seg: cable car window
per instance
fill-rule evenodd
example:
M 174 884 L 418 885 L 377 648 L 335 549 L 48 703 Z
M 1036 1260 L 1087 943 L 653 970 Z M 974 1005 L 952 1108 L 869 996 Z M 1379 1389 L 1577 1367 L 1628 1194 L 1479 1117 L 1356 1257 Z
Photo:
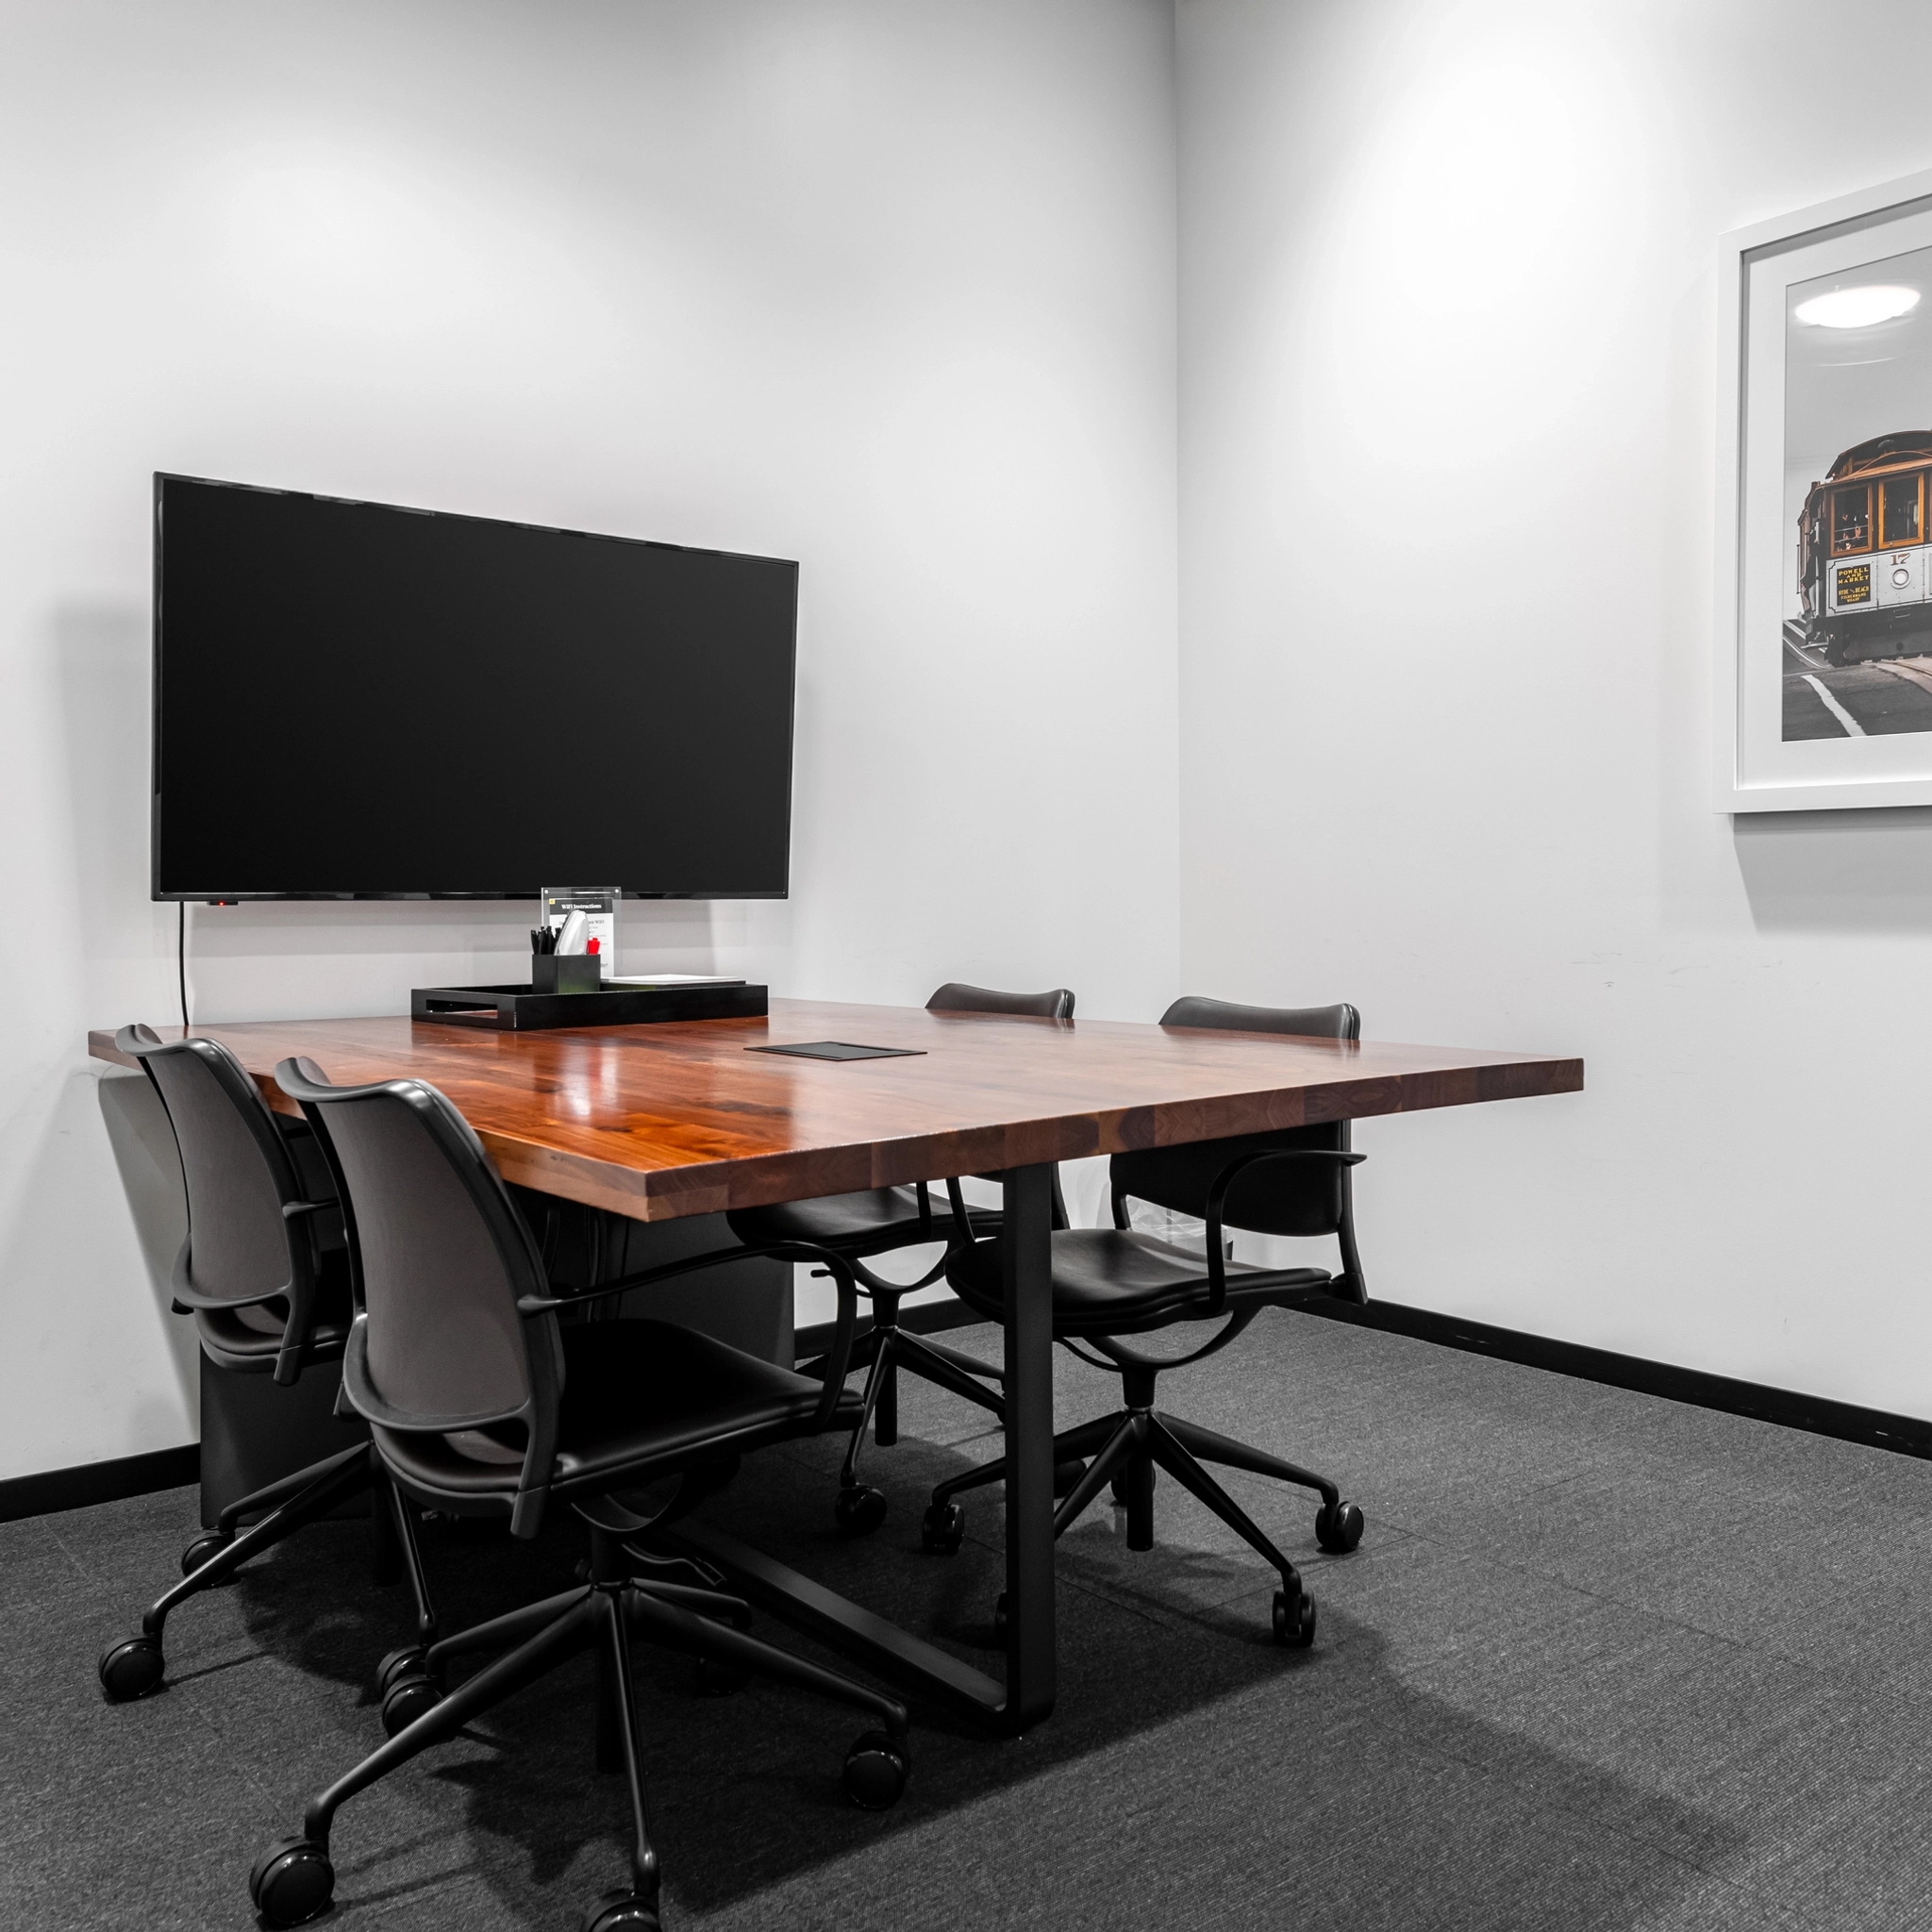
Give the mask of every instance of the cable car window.
M 1881 488 L 1881 545 L 1888 548 L 1919 543 L 1922 540 L 1922 477 L 1915 475 L 1886 479 Z
M 1838 490 L 1833 492 L 1832 514 L 1831 554 L 1837 556 L 1866 550 L 1871 547 L 1871 490 L 1869 484 Z

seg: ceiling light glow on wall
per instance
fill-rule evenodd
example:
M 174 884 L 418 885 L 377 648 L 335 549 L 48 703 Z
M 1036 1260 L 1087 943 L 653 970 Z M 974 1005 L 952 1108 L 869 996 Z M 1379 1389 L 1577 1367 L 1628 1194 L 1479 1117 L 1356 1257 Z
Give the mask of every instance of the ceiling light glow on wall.
M 1896 285 L 1869 285 L 1836 291 L 1808 299 L 1794 309 L 1795 319 L 1803 325 L 1841 329 L 1867 326 L 1908 313 L 1921 300 L 1919 291 Z

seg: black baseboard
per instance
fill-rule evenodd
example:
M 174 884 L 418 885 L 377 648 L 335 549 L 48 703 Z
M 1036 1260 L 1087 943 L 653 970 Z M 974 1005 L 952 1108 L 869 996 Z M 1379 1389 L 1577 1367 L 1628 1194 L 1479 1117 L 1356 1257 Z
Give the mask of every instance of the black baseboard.
M 1381 1300 L 1359 1305 L 1327 1296 L 1311 1296 L 1299 1306 L 1302 1311 L 1615 1387 L 1903 1454 L 1932 1458 L 1932 1423 L 1482 1324 Z
M 1890 1451 L 1932 1459 L 1932 1422 L 1790 1391 L 1383 1301 L 1362 1306 L 1326 1296 L 1312 1296 L 1299 1306 L 1300 1311 L 1588 1380 Z M 0 1523 L 61 1511 L 193 1484 L 199 1480 L 200 1445 L 187 1445 L 0 1481 Z M 909 1332 L 930 1334 L 973 1324 L 981 1319 L 955 1298 L 902 1309 L 901 1324 Z M 833 1324 L 825 1322 L 798 1330 L 795 1344 L 800 1359 L 824 1353 L 833 1339 Z
M 192 1484 L 199 1480 L 200 1444 L 192 1444 L 50 1471 L 0 1481 L 0 1523 L 61 1511 Z
M 900 1326 L 908 1333 L 932 1334 L 976 1324 L 984 1319 L 950 1294 L 943 1301 L 901 1307 Z M 832 1345 L 836 1325 L 828 1321 L 797 1330 L 794 1341 L 795 1357 L 801 1361 L 825 1353 Z M 871 1332 L 872 1322 L 861 1319 L 855 1329 L 855 1339 Z
M 1457 1318 L 1396 1303 L 1376 1300 L 1362 1306 L 1327 1295 L 1312 1295 L 1297 1305 L 1300 1311 L 1574 1377 L 1893 1452 L 1932 1459 L 1932 1421 L 1904 1416 Z M 902 1310 L 902 1324 L 914 1332 L 929 1333 L 970 1324 L 981 1319 L 950 1296 L 946 1301 Z M 799 1332 L 798 1357 L 820 1354 L 831 1344 L 832 1324 L 822 1324 Z

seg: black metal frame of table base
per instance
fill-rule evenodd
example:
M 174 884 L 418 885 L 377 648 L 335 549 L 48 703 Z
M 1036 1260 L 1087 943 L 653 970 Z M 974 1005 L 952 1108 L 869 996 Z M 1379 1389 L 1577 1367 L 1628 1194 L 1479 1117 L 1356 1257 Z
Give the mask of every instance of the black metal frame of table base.
M 1005 1172 L 1002 1265 L 1006 1315 L 1006 1450 L 1007 1670 L 1005 1686 L 906 1631 L 693 1517 L 654 1538 L 658 1546 L 702 1557 L 723 1570 L 752 1601 L 899 1684 L 1009 1736 L 1042 1722 L 1054 1708 L 1057 1665 L 1055 1603 L 1050 1251 L 1052 1169 L 1037 1165 Z

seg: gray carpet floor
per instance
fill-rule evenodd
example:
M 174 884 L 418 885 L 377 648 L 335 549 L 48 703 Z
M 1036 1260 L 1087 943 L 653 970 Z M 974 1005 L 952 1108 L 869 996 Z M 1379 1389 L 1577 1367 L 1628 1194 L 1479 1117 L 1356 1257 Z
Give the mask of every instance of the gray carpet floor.
M 1907 1927 L 1932 1922 L 1932 1465 L 1305 1316 L 1276 1313 L 1222 1357 L 1162 1380 L 1165 1407 L 1333 1473 L 1369 1517 L 1362 1548 L 1340 1559 L 1315 1550 L 1311 1498 L 1236 1476 L 1228 1486 L 1304 1567 L 1321 1611 L 1314 1650 L 1284 1653 L 1269 1640 L 1270 1573 L 1172 1483 L 1159 1490 L 1156 1551 L 1129 1554 L 1110 1505 L 1096 1506 L 1059 1546 L 1060 1701 L 1056 1718 L 1021 1740 L 991 1740 L 930 1710 L 915 1711 L 913 1784 L 896 1810 L 872 1817 L 844 1806 L 838 1779 L 852 1714 L 761 1685 L 722 1701 L 692 1696 L 688 1663 L 639 1648 L 655 1826 L 666 1870 L 666 1932 L 919 1932 L 944 1927 L 1648 1928 Z M 305 1797 L 380 1740 L 370 1666 L 407 1632 L 406 1592 L 367 1584 L 365 1524 L 322 1524 L 175 1617 L 168 1689 L 131 1707 L 101 1701 L 93 1658 L 168 1579 L 197 1514 L 191 1490 L 0 1526 L 0 1925 L 246 1927 L 245 1874 L 265 1842 L 295 1829 Z M 360 1928 L 566 1927 L 624 1869 L 621 1785 L 592 1769 L 591 1667 L 582 1661 L 345 1807 L 336 1825 L 337 1924 Z M 900 1443 L 873 1461 L 892 1510 L 874 1539 L 841 1542 L 829 1521 L 837 1450 L 824 1442 L 754 1461 L 714 1509 L 757 1542 L 991 1669 L 990 1608 L 1000 1581 L 998 1491 L 975 1498 L 958 1557 L 922 1557 L 916 1529 L 925 1486 L 997 1447 L 969 1406 L 908 1384 Z M 562 1585 L 581 1547 L 564 1512 L 535 1546 L 433 1531 L 427 1557 L 451 1625 Z M 1059 1413 L 1068 1422 L 1109 1408 L 1117 1384 L 1062 1359 Z M 991 1354 L 991 1330 L 950 1338 Z

